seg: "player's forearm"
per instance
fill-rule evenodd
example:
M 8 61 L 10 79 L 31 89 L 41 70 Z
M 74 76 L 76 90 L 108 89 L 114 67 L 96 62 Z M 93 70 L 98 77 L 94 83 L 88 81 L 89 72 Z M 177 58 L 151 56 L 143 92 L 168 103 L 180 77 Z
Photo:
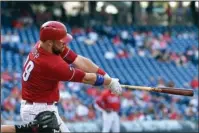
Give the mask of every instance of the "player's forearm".
M 78 55 L 76 59 L 73 64 L 75 65 L 75 67 L 80 69 L 84 71 L 84 72 L 93 73 L 97 73 L 99 67 L 89 59 L 82 56 Z
M 93 73 L 86 73 L 82 81 L 82 83 L 94 85 L 96 85 L 97 78 L 97 74 Z M 104 78 L 103 81 L 102 85 L 106 85 L 106 86 L 110 84 L 112 79 L 107 77 L 102 77 Z
M 2 125 L 1 128 L 1 133 L 16 133 L 16 131 L 15 126 L 11 125 Z

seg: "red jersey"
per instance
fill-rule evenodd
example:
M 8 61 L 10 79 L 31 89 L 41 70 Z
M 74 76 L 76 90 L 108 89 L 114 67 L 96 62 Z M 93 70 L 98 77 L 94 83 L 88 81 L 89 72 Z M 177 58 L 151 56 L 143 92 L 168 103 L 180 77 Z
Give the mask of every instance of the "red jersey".
M 118 112 L 120 109 L 120 101 L 119 96 L 116 95 L 111 93 L 111 91 L 107 89 L 104 89 L 100 96 L 96 101 L 96 102 L 102 109 L 107 110 L 112 110 Z
M 39 47 L 38 48 L 39 44 L 38 42 L 29 54 L 26 61 L 24 65 L 22 77 L 22 99 L 33 102 L 51 102 L 58 101 L 59 99 L 59 92 L 58 85 L 59 81 L 66 81 L 81 82 L 85 74 L 83 71 L 70 67 L 69 63 L 73 62 L 77 56 L 73 51 L 66 47 L 64 51 L 61 55 L 62 56 L 58 55 L 52 54 L 43 49 L 43 48 Z

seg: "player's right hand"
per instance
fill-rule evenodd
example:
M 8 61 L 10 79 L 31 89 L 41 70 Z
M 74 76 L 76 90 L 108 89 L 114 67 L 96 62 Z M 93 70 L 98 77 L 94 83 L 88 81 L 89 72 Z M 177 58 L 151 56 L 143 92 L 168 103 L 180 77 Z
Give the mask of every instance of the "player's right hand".
M 122 89 L 120 83 L 119 84 L 119 79 L 115 78 L 112 78 L 111 82 L 108 86 L 108 89 L 109 87 L 111 91 L 116 94 L 119 95 L 122 93 Z

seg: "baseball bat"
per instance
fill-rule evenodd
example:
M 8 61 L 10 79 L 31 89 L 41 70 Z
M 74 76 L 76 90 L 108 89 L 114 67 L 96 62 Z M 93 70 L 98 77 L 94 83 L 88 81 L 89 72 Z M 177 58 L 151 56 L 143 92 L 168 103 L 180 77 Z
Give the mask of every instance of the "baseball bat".
M 189 89 L 178 88 L 166 87 L 149 87 L 141 86 L 125 85 L 121 85 L 122 88 L 133 89 L 148 91 L 150 91 L 162 93 L 172 94 L 179 95 L 188 96 L 192 96 L 194 95 L 193 90 Z

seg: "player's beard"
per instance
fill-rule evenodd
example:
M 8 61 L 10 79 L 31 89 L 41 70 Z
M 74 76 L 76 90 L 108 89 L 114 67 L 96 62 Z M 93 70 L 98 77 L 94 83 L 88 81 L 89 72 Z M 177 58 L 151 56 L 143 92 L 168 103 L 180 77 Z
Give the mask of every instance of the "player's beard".
M 60 50 L 55 47 L 55 45 L 53 45 L 52 48 L 52 52 L 57 55 L 61 54 L 61 48 Z

